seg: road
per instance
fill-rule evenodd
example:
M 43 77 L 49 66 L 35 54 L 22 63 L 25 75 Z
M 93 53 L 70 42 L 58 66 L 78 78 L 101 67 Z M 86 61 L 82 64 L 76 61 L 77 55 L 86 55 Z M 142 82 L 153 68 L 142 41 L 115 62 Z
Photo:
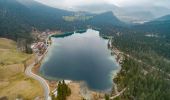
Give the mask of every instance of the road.
M 25 74 L 30 77 L 31 77 L 36 80 L 40 82 L 40 83 L 44 89 L 44 94 L 45 100 L 51 100 L 50 95 L 49 97 L 50 91 L 50 89 L 48 84 L 45 79 L 44 79 L 41 77 L 37 75 L 32 72 L 32 68 L 34 67 L 35 63 L 32 64 L 28 66 L 27 67 L 25 71 Z M 42 55 L 41 57 L 38 57 L 38 61 L 40 61 L 42 59 Z

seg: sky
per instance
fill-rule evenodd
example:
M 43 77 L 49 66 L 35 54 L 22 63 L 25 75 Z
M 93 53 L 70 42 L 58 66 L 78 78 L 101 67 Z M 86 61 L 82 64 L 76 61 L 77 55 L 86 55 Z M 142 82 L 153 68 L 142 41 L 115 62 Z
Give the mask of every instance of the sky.
M 73 8 L 77 6 L 89 5 L 98 4 L 113 4 L 120 7 L 138 6 L 160 6 L 170 8 L 170 0 L 34 0 L 40 2 L 41 2 L 41 3 L 55 7 L 64 9 Z

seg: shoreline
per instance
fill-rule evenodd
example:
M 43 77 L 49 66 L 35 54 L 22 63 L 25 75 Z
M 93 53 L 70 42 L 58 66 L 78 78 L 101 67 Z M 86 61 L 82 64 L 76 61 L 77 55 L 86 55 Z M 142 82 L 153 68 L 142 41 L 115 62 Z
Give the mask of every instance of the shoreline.
M 34 54 L 36 61 L 37 59 L 36 63 L 35 61 L 31 64 L 27 66 L 26 65 L 25 73 L 27 76 L 32 78 L 38 81 L 39 81 L 40 85 L 41 83 L 42 88 L 44 88 L 44 99 L 47 100 L 51 100 L 51 95 L 50 97 L 51 91 L 49 81 L 44 78 L 37 73 L 39 72 L 36 72 L 39 70 L 40 66 L 37 65 L 41 64 L 42 61 L 46 55 L 48 51 L 49 47 L 48 45 L 44 53 L 40 56 L 37 55 L 39 54 L 33 53 L 33 56 Z M 46 41 L 43 41 L 47 43 L 47 41 L 51 35 L 52 35 L 54 34 L 50 34 L 50 36 L 49 34 L 46 40 Z M 35 71 L 35 67 L 37 70 L 37 71 Z
M 111 50 L 114 55 L 116 55 L 116 60 L 119 64 L 120 70 L 118 71 L 113 79 L 113 82 L 115 78 L 116 79 L 121 71 L 123 70 L 122 67 L 123 62 L 125 58 L 124 53 L 122 52 L 113 45 L 112 44 Z M 123 88 L 121 89 L 117 87 L 117 84 L 119 84 L 119 83 L 115 83 L 114 90 L 116 91 L 110 95 L 110 99 L 112 100 L 115 99 L 124 93 L 125 90 L 126 92 L 126 88 Z
M 42 61 L 48 52 L 48 50 L 51 45 L 50 43 L 45 51 L 42 58 L 40 59 L 38 63 L 33 66 L 35 67 L 32 67 L 32 72 L 42 78 L 47 82 L 49 89 L 50 87 L 50 93 L 48 94 L 51 94 L 57 87 L 57 82 L 59 81 L 55 80 L 49 80 L 45 78 L 38 74 L 38 70 L 40 69 Z M 121 64 L 123 60 L 123 58 L 122 54 L 119 50 L 112 46 L 111 50 L 110 48 L 111 52 L 111 56 L 115 58 L 117 63 L 118 63 L 119 66 L 117 67 L 120 67 L 119 69 L 113 72 L 112 77 L 113 75 L 112 79 L 113 81 L 115 77 L 116 79 L 117 74 L 119 73 L 121 69 Z M 105 98 L 104 97 L 104 95 L 105 93 L 93 90 L 88 89 L 87 85 L 86 87 L 85 85 L 84 89 L 85 87 L 87 92 L 87 88 L 89 92 L 91 92 L 90 94 L 100 95 L 99 97 Z M 115 93 L 110 95 L 114 95 L 114 96 L 119 94 L 118 89 L 117 91 L 117 86 L 115 82 L 113 82 L 113 85 Z M 76 81 L 70 80 L 69 79 L 70 83 L 79 85 L 80 87 L 82 83 L 81 81 Z M 47 39 L 48 42 L 50 36 L 55 35 L 57 34 L 50 34 Z M 82 93 L 80 93 L 80 94 L 84 97 Z M 82 91 L 81 88 L 80 90 Z M 60 34 L 62 34 L 61 32 Z M 51 42 L 52 44 L 52 41 Z M 113 54 L 115 55 L 112 55 Z

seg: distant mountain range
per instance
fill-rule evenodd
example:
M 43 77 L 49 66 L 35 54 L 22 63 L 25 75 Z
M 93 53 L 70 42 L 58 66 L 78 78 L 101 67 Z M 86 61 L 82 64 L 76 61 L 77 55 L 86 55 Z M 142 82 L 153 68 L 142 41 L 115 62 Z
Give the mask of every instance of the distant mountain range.
M 77 6 L 73 9 L 70 10 L 77 11 L 85 11 L 93 13 L 103 13 L 109 11 L 115 12 L 114 13 L 120 20 L 131 23 L 131 22 L 136 23 L 144 23 L 144 22 L 152 20 L 165 15 L 170 14 L 170 9 L 164 7 L 156 6 L 145 6 L 139 7 L 141 6 L 125 7 L 119 7 L 112 4 L 105 4 L 107 3 L 103 4 L 88 5 L 78 6 Z
M 150 21 L 154 19 L 156 19 L 160 17 L 165 15 L 170 14 L 170 9 L 162 7 L 156 6 L 151 6 L 147 7 L 149 6 L 140 7 L 136 6 L 138 7 L 125 7 L 121 8 L 116 12 L 115 12 L 119 18 L 125 21 L 129 22 L 138 23 L 142 23 Z
M 90 15 L 90 16 L 94 16 L 93 19 L 90 20 L 85 22 L 84 21 L 68 22 L 63 19 L 63 16 L 73 16 L 77 13 L 69 11 L 68 11 L 50 7 L 39 3 L 35 1 L 31 0 L 1 0 L 0 3 L 0 22 L 1 20 L 0 27 L 0 36 L 4 36 L 15 39 L 19 37 L 28 37 L 26 34 L 30 32 L 31 31 L 33 27 L 40 29 L 38 30 L 51 29 L 57 29 L 65 31 L 74 30 L 75 27 L 86 27 L 86 25 L 98 23 L 103 24 L 109 24 L 116 25 L 114 26 L 120 25 L 121 21 L 120 21 L 111 13 L 105 13 L 97 15 L 84 12 L 83 16 Z
M 109 11 L 111 12 L 107 12 L 99 14 L 93 17 L 93 19 L 89 20 L 89 23 L 92 25 L 100 26 L 101 25 L 108 25 L 119 26 L 123 26 L 126 24 L 122 22 L 112 13 L 114 12 Z
M 159 21 L 170 22 L 170 14 L 159 18 L 153 21 L 161 22 Z
M 87 28 L 88 25 L 95 27 L 102 28 L 106 32 L 108 29 L 110 34 L 113 30 L 114 31 L 112 28 L 122 29 L 124 27 L 129 26 L 123 22 L 118 18 L 116 16 L 119 10 L 120 11 L 121 11 L 118 7 L 110 5 L 108 6 L 100 5 L 96 5 L 97 6 L 101 6 L 106 7 L 102 10 L 107 12 L 100 13 L 102 12 L 96 14 L 85 12 L 76 12 L 63 10 L 47 6 L 37 2 L 33 0 L 0 0 L 0 36 L 11 38 L 15 40 L 18 38 L 26 38 L 31 39 L 31 35 L 28 35 L 33 28 L 36 28 L 40 30 L 44 30 L 49 29 L 53 30 L 70 31 L 79 28 Z M 139 25 L 135 25 L 134 28 L 136 28 L 140 30 L 144 30 L 156 32 L 163 32 L 169 30 L 169 16 L 164 16 L 164 17 Z M 133 14 L 136 13 L 134 16 L 138 16 L 139 18 L 143 18 L 143 16 L 149 17 L 146 19 L 148 19 L 154 15 L 144 11 L 143 13 L 137 11 L 132 13 L 127 11 L 124 12 L 128 12 L 126 15 L 130 14 L 132 18 Z M 64 19 L 65 15 L 67 19 L 68 18 L 74 18 L 74 16 L 78 16 L 79 20 L 75 20 L 71 22 Z M 111 9 L 115 9 L 115 14 L 111 11 L 106 11 Z M 93 7 L 96 8 L 95 6 Z M 89 9 L 90 11 L 90 6 Z M 86 20 L 83 19 L 85 18 Z
M 170 38 L 170 15 L 167 15 L 156 19 L 149 22 L 143 23 L 145 24 L 137 25 L 134 27 L 133 26 L 134 29 L 146 32 L 150 32 L 150 33 L 162 35 L 162 36 L 165 35 L 169 38 Z

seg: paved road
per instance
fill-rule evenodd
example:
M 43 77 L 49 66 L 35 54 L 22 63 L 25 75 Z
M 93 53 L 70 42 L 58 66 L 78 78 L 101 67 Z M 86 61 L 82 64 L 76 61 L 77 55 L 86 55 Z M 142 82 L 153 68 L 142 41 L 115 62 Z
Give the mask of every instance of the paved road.
M 27 76 L 31 77 L 36 80 L 40 82 L 40 83 L 44 89 L 44 92 L 45 100 L 51 100 L 49 95 L 50 93 L 50 89 L 48 84 L 45 79 L 44 79 L 41 77 L 37 75 L 32 72 L 32 68 L 34 67 L 35 63 L 34 63 L 30 65 L 26 68 L 25 73 Z M 42 57 L 43 56 L 39 57 L 38 61 L 42 58 Z

